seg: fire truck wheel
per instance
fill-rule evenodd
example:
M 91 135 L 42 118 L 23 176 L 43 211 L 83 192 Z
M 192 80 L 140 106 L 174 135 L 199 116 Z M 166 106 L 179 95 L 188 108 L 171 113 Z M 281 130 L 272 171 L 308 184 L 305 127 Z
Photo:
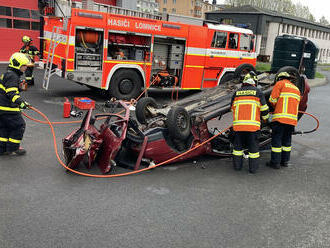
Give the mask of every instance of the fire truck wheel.
M 152 117 L 152 113 L 149 111 L 153 108 L 157 110 L 158 106 L 154 98 L 150 97 L 144 97 L 139 100 L 136 105 L 136 109 L 135 112 L 137 120 L 142 124 L 146 124 L 148 121 L 148 119 Z
M 122 69 L 115 73 L 112 79 L 109 87 L 109 91 L 110 95 L 118 99 L 122 99 L 129 100 L 138 96 L 141 90 L 142 85 L 142 81 L 138 73 L 133 70 L 127 69 Z
M 170 136 L 174 139 L 184 140 L 188 138 L 190 134 L 191 127 L 191 123 L 190 116 L 186 109 L 184 107 L 178 106 L 173 106 L 170 110 L 167 115 L 166 123 L 169 133 Z
M 234 78 L 239 79 L 243 79 L 246 74 L 251 71 L 257 72 L 256 71 L 256 69 L 252 66 L 254 65 L 248 64 L 243 64 L 239 65 L 235 70 L 234 73 Z
M 221 84 L 222 84 L 233 79 L 234 78 L 234 74 L 232 73 L 227 73 L 221 78 L 220 83 Z

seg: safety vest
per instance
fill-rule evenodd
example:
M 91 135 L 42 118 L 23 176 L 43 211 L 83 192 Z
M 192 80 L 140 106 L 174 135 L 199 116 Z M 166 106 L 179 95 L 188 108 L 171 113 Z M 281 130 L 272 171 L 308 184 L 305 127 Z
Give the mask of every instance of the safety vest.
M 252 132 L 260 130 L 260 115 L 265 121 L 269 116 L 268 112 L 269 108 L 266 103 L 264 95 L 261 90 L 251 85 L 247 85 L 249 86 L 244 86 L 240 89 L 235 92 L 232 98 L 232 102 L 231 109 L 233 113 L 233 131 L 245 131 Z
M 291 82 L 285 79 L 284 80 L 278 81 L 275 85 L 270 96 L 269 101 L 274 107 L 275 109 L 272 117 L 272 121 L 276 121 L 282 123 L 296 126 L 298 117 L 298 110 L 301 97 L 299 89 Z

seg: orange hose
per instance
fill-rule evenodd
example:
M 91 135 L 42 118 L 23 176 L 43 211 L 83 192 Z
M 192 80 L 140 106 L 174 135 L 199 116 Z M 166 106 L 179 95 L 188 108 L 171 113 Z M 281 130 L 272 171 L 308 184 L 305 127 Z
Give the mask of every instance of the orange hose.
M 55 133 L 54 128 L 52 124 L 49 120 L 46 115 L 41 112 L 37 109 L 31 106 L 30 109 L 31 109 L 41 115 L 46 121 L 49 126 L 50 126 L 53 138 L 53 140 L 54 148 L 57 159 L 62 166 L 66 169 L 70 171 L 79 175 L 84 176 L 98 178 L 108 178 L 124 176 L 136 174 L 145 171 L 155 168 L 168 163 L 183 156 L 196 149 L 204 145 L 209 142 L 216 137 L 225 132 L 231 128 L 231 126 L 218 133 L 218 134 L 213 136 L 207 140 L 197 145 L 191 149 L 187 151 L 172 158 L 147 168 L 142 169 L 134 171 L 124 173 L 109 175 L 102 175 L 90 174 L 82 172 L 77 171 L 66 166 L 64 162 L 61 159 L 59 155 L 57 145 Z

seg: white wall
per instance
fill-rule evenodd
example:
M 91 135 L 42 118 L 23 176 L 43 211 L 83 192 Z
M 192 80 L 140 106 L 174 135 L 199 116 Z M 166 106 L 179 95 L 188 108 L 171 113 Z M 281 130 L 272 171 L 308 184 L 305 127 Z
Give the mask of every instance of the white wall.
M 278 36 L 279 32 L 280 23 L 276 23 L 272 22 L 270 23 L 269 24 L 269 28 L 267 38 L 266 48 L 265 51 L 266 55 L 270 55 L 270 60 L 271 62 L 272 58 L 274 47 L 275 38 Z

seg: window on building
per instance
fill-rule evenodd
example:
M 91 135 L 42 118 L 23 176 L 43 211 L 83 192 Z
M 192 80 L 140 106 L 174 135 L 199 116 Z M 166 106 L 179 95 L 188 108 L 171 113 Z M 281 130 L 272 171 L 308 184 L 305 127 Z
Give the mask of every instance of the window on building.
M 172 13 L 176 13 L 176 9 L 174 8 L 172 8 Z
M 176 4 L 176 0 L 173 0 L 173 4 Z
M 40 17 L 40 16 L 39 12 L 35 10 L 31 10 L 31 18 L 34 19 L 39 19 Z
M 228 18 L 225 18 L 221 20 L 221 23 L 224 24 L 232 24 L 232 19 Z
M 226 47 L 227 39 L 227 32 L 220 32 L 216 31 L 214 34 L 213 39 L 211 45 L 211 47 L 220 48 L 224 48 Z
M 163 3 L 166 4 L 167 4 L 167 0 L 163 0 Z
M 0 15 L 9 16 L 11 16 L 11 8 L 10 7 L 0 6 Z
M 1 18 L 0 19 L 0 27 L 8 28 L 12 28 L 12 21 L 11 19 Z
M 31 22 L 31 26 L 32 30 L 40 30 L 40 23 L 38 22 Z
M 163 8 L 163 12 L 166 13 L 167 11 L 167 9 L 165 8 Z
M 13 28 L 20 29 L 28 29 L 29 31 L 30 27 L 30 23 L 29 21 L 17 20 L 13 20 Z
M 230 33 L 229 36 L 228 48 L 231 49 L 237 49 L 238 47 L 238 39 L 239 37 L 237 33 Z
M 246 34 L 241 34 L 240 43 L 240 50 L 248 51 L 252 51 L 253 50 L 254 42 L 253 36 Z
M 30 18 L 30 11 L 27 9 L 17 8 L 13 8 L 13 16 L 18 17 L 26 18 Z

